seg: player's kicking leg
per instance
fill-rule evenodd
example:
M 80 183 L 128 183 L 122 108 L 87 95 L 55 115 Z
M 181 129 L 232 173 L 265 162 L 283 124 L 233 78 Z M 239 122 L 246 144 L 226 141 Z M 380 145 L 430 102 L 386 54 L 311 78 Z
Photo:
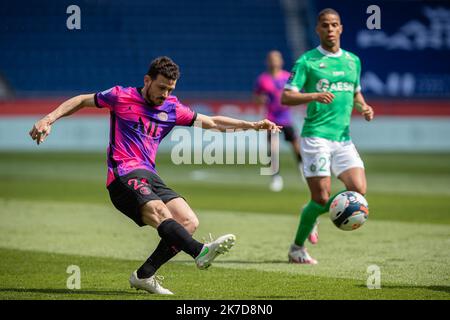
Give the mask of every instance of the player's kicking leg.
M 172 254 L 169 252 L 165 257 L 161 256 L 163 261 L 156 261 L 157 259 L 158 251 L 164 252 L 165 249 L 160 248 L 162 241 L 161 241 L 158 247 L 152 255 L 140 269 L 133 272 L 129 280 L 131 288 L 141 289 L 150 293 L 168 295 L 174 294 L 169 290 L 163 287 L 162 284 L 163 277 L 154 274 L 155 270 L 151 276 L 146 276 L 138 275 L 139 271 L 147 265 L 156 263 L 161 264 L 166 262 L 176 254 Z M 204 244 L 199 254 L 195 259 L 195 263 L 199 269 L 206 269 L 210 266 L 212 262 L 219 254 L 223 254 L 229 251 L 234 244 L 235 240 L 235 236 L 231 234 L 221 237 L 210 243 Z M 150 266 L 150 268 L 154 268 L 154 266 Z
M 204 269 L 208 268 L 216 257 L 229 251 L 234 244 L 235 240 L 235 236 L 230 234 L 221 237 L 211 243 L 205 244 L 196 241 L 184 226 L 175 220 L 166 205 L 161 201 L 156 200 L 147 202 L 141 209 L 142 219 L 143 223 L 150 225 L 156 228 L 161 238 L 161 242 L 165 243 L 167 247 L 173 250 L 174 255 L 181 250 L 185 252 L 194 258 L 196 264 L 199 269 Z M 147 292 L 156 293 L 169 294 L 166 290 L 162 290 L 160 282 L 155 279 L 147 278 L 138 283 L 146 288 Z M 129 283 L 133 286 L 131 278 Z
M 231 234 L 223 236 L 204 244 L 200 253 L 195 259 L 195 263 L 199 269 L 206 269 L 210 266 L 212 261 L 220 254 L 223 254 L 229 251 L 234 244 L 235 240 L 235 236 Z M 167 201 L 166 205 L 175 220 L 182 225 L 188 231 L 190 235 L 193 235 L 199 224 L 198 219 L 196 215 L 184 199 L 180 197 Z
M 205 243 L 200 253 L 195 259 L 196 264 L 199 269 L 206 269 L 210 266 L 212 262 L 218 255 L 223 254 L 229 251 L 234 244 L 236 239 L 233 234 L 229 234 L 222 236 L 215 240 L 209 243 Z
M 139 226 L 149 225 L 157 229 L 161 239 L 156 249 L 140 268 L 133 273 L 130 278 L 130 285 L 137 289 L 142 289 L 151 293 L 164 294 L 171 294 L 171 292 L 161 286 L 161 278 L 155 275 L 156 271 L 165 263 L 175 256 L 180 251 L 184 251 L 193 257 L 198 267 L 203 269 L 205 265 L 210 264 L 220 254 L 227 252 L 234 243 L 234 236 L 222 237 L 211 244 L 202 244 L 191 237 L 198 225 L 198 219 L 184 200 L 176 193 L 165 185 L 163 181 L 156 175 L 152 173 L 135 171 L 112 182 L 108 187 L 111 200 L 115 207 L 134 221 Z

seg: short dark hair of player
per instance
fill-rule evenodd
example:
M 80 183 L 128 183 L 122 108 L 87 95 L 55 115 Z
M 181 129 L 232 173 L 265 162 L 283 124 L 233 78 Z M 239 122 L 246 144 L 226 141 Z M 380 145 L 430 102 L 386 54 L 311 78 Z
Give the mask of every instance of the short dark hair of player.
M 164 55 L 153 60 L 150 65 L 147 75 L 153 80 L 155 80 L 159 74 L 160 74 L 168 79 L 173 80 L 177 80 L 180 76 L 179 66 L 168 57 Z
M 339 22 L 341 19 L 339 13 L 335 10 L 331 8 L 326 8 L 322 10 L 321 10 L 318 15 L 317 18 L 317 23 L 319 23 L 322 16 L 328 14 L 336 15 L 339 19 Z

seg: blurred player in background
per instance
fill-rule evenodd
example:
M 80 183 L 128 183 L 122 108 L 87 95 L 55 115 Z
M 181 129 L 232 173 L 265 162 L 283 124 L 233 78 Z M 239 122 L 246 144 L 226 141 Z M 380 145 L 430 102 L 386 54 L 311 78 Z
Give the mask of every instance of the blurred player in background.
M 156 249 L 139 269 L 133 272 L 129 280 L 131 287 L 159 294 L 173 294 L 169 290 L 162 287 L 159 279 L 155 274 L 160 267 L 172 258 L 181 250 L 193 257 L 198 268 L 203 269 L 208 268 L 217 255 L 227 252 L 234 244 L 235 236 L 231 234 L 223 236 L 210 243 L 202 244 L 191 237 L 199 225 L 197 217 L 185 200 L 162 181 L 155 168 L 155 159 L 159 144 L 174 126 L 192 126 L 194 122 L 203 128 L 224 131 L 231 129 L 280 130 L 275 124 L 268 120 L 249 122 L 221 116 L 211 117 L 197 113 L 181 103 L 172 93 L 179 77 L 179 68 L 169 57 L 159 57 L 152 62 L 148 71 L 144 78 L 144 86 L 140 88 L 115 86 L 105 91 L 92 94 L 79 95 L 64 102 L 57 108 L 35 124 L 29 134 L 39 145 L 50 133 L 52 124 L 61 117 L 68 116 L 86 107 L 107 108 L 110 113 L 110 139 L 107 158 L 108 169 L 107 178 L 107 187 L 112 202 L 116 208 L 140 226 L 148 225 L 156 228 L 161 239 Z
M 290 75 L 288 71 L 283 70 L 284 61 L 282 55 L 279 51 L 273 50 L 267 54 L 266 62 L 267 70 L 258 77 L 254 91 L 254 96 L 256 104 L 265 108 L 267 119 L 282 127 L 282 131 L 284 135 L 285 141 L 289 142 L 295 155 L 295 158 L 298 163 L 299 172 L 303 179 L 302 160 L 300 150 L 299 138 L 295 128 L 292 117 L 290 107 L 281 104 L 281 96 L 285 85 Z M 281 191 L 283 187 L 283 180 L 279 171 L 273 173 L 270 189 L 275 192 Z M 279 163 L 277 157 L 279 153 L 271 153 L 272 163 Z M 271 139 L 269 134 L 268 139 L 270 145 L 277 143 Z M 271 150 L 278 150 L 279 145 L 273 145 Z
M 330 204 L 334 197 L 330 197 L 331 187 L 331 171 L 343 182 L 347 190 L 355 191 L 364 195 L 366 191 L 366 181 L 364 165 L 350 137 L 350 124 L 351 114 L 354 107 L 369 121 L 373 119 L 374 113 L 372 108 L 367 105 L 361 92 L 360 83 L 361 63 L 357 56 L 340 48 L 340 37 L 343 30 L 339 14 L 335 10 L 327 8 L 320 12 L 317 19 L 316 32 L 320 39 L 320 46 L 303 54 L 296 62 L 282 96 L 282 103 L 288 105 L 308 104 L 307 113 L 301 135 L 301 150 L 304 168 L 304 172 L 311 194 L 311 200 L 303 209 L 300 222 L 295 239 L 289 250 L 288 257 L 290 262 L 305 264 L 317 264 L 316 260 L 309 255 L 305 247 L 305 241 L 316 223 L 318 216 L 328 211 Z

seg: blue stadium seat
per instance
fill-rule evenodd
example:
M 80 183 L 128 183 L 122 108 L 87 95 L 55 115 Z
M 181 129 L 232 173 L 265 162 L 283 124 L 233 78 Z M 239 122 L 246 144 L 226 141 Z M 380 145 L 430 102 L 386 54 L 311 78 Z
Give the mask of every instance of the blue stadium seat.
M 67 30 L 66 25 L 66 9 L 72 1 L 30 0 L 25 7 L 22 3 L 5 1 L 0 3 L 1 34 L 0 49 L 0 70 L 18 94 L 53 94 L 87 92 L 104 89 L 118 83 L 125 85 L 140 85 L 151 59 L 159 55 L 170 55 L 181 67 L 182 77 L 177 90 L 185 92 L 236 93 L 251 92 L 256 75 L 264 69 L 264 59 L 267 51 L 276 48 L 284 54 L 289 68 L 292 60 L 285 37 L 283 15 L 278 1 L 262 1 L 258 0 L 230 1 L 170 0 L 163 3 L 144 0 L 122 1 L 85 0 L 76 2 L 81 10 L 81 30 Z

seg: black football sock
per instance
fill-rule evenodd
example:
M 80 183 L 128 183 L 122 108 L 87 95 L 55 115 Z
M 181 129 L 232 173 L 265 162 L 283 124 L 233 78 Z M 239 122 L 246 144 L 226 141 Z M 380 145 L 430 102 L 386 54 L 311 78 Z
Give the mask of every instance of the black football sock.
M 203 244 L 199 242 L 192 238 L 192 237 L 185 228 L 173 219 L 167 219 L 160 224 L 157 229 L 160 236 L 168 245 L 177 249 L 182 250 L 194 258 L 198 256 L 203 248 Z
M 179 251 L 174 248 L 169 247 L 162 239 L 157 247 L 151 255 L 145 262 L 137 271 L 137 275 L 139 279 L 148 278 L 154 275 L 159 268 L 165 263 L 175 256 Z

